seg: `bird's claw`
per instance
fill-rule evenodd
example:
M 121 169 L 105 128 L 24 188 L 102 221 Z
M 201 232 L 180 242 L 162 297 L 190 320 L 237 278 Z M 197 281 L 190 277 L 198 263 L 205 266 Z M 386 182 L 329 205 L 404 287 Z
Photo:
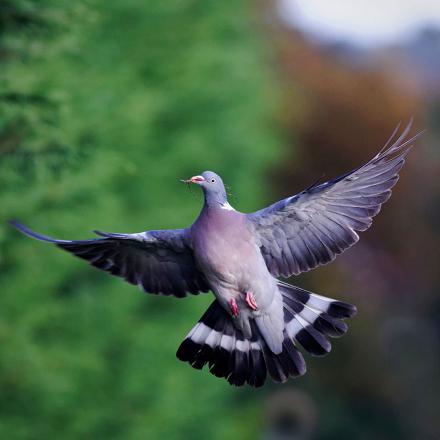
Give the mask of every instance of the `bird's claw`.
M 246 292 L 246 303 L 249 307 L 250 309 L 254 310 L 258 310 L 258 306 L 253 294 L 251 293 L 253 292 Z
M 237 304 L 234 298 L 233 298 L 229 300 L 229 304 L 232 315 L 234 318 L 238 317 L 239 313 L 238 305 Z
M 248 291 L 246 294 L 246 299 L 245 299 L 247 304 L 252 310 L 256 311 L 258 308 L 258 306 L 252 292 Z

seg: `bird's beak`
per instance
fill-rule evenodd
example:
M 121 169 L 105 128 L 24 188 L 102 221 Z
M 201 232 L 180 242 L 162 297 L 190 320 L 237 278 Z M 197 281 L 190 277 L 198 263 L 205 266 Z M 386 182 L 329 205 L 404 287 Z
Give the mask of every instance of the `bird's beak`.
M 195 184 L 206 181 L 205 180 L 204 177 L 200 175 L 195 175 L 197 176 L 194 176 L 189 179 L 185 180 L 181 180 L 181 182 L 186 183 L 193 183 Z

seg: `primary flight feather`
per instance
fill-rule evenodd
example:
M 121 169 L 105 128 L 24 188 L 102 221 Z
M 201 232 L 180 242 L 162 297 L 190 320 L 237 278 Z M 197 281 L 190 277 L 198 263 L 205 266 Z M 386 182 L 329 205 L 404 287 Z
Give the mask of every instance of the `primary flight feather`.
M 278 383 L 305 373 L 306 365 L 298 345 L 313 355 L 324 355 L 332 349 L 328 337 L 342 336 L 348 328 L 342 319 L 352 317 L 356 312 L 355 306 L 312 293 L 280 281 L 275 277 L 297 275 L 329 262 L 360 239 L 357 232 L 366 230 L 384 202 L 388 200 L 415 137 L 405 141 L 410 129 L 410 124 L 393 143 L 397 129 L 384 148 L 366 164 L 337 178 L 311 187 L 252 214 L 239 213 L 229 205 L 222 179 L 215 173 L 207 171 L 186 181 L 201 187 L 204 193 L 204 206 L 194 224 L 186 229 L 148 231 L 134 234 L 94 232 L 101 237 L 87 240 L 59 240 L 38 234 L 16 221 L 11 221 L 12 225 L 28 236 L 52 243 L 87 261 L 93 266 L 118 276 L 150 293 L 183 297 L 189 294 L 212 291 L 216 298 L 179 347 L 177 357 L 200 369 L 207 364 L 214 375 L 225 378 L 232 384 L 262 386 L 268 373 Z

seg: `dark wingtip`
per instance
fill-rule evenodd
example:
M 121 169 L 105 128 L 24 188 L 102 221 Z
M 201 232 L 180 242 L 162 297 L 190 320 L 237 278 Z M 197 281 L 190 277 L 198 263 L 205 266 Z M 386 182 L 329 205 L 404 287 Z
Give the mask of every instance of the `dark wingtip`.
M 30 237 L 38 240 L 47 242 L 56 243 L 63 242 L 63 240 L 57 240 L 53 238 L 40 234 L 37 233 L 33 231 L 21 223 L 17 220 L 13 219 L 9 220 L 8 221 L 8 225 L 9 224 L 16 229 L 22 233 Z
M 15 225 L 21 224 L 17 221 L 19 220 L 13 219 L 9 219 L 8 221 L 7 219 L 7 223 L 12 226 L 15 227 L 17 226 Z
M 97 235 L 100 236 L 104 237 L 108 237 L 109 234 L 102 231 L 97 230 L 93 230 L 92 232 Z
M 118 233 L 114 233 L 101 231 L 97 230 L 93 230 L 92 232 L 97 235 L 106 238 L 114 238 L 121 239 L 128 238 L 128 234 Z

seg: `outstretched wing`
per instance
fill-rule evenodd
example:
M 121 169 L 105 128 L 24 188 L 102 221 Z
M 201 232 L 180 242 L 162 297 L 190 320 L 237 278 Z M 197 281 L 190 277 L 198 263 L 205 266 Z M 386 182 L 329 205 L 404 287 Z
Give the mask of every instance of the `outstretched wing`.
M 93 266 L 123 278 L 130 283 L 141 287 L 145 292 L 183 297 L 188 293 L 196 294 L 209 291 L 209 285 L 203 274 L 196 266 L 192 251 L 187 242 L 185 230 L 170 230 L 150 231 L 134 234 L 120 234 L 95 231 L 101 238 L 77 241 L 65 240 L 59 240 L 38 234 L 16 221 L 9 222 L 21 232 L 36 239 L 52 243 L 61 248 L 87 261 Z
M 272 275 L 286 277 L 304 272 L 331 261 L 339 254 L 358 241 L 359 237 L 356 231 L 364 231 L 372 224 L 372 219 L 381 210 L 381 205 L 390 198 L 392 188 L 398 180 L 398 173 L 404 164 L 405 158 L 417 136 L 405 141 L 411 126 L 411 122 L 397 140 L 390 146 L 398 130 L 398 126 L 390 139 L 382 150 L 366 164 L 339 177 L 321 184 L 316 184 L 298 194 L 280 201 L 264 209 L 248 215 L 249 224 L 258 240 L 262 254 Z

